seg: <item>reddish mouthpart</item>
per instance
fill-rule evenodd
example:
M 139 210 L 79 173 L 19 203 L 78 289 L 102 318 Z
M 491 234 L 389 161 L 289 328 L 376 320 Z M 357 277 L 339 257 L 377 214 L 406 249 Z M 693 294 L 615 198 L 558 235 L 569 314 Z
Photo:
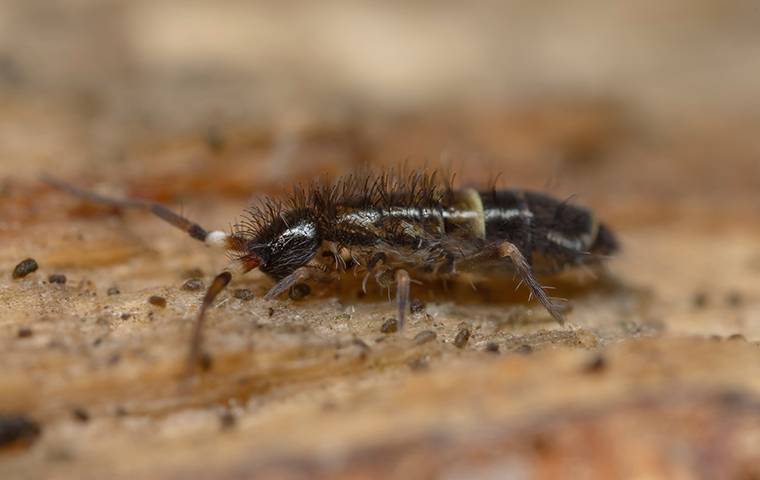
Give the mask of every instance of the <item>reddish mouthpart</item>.
M 254 253 L 250 253 L 240 258 L 241 263 L 243 267 L 244 273 L 245 273 L 258 267 L 261 263 L 261 259 Z

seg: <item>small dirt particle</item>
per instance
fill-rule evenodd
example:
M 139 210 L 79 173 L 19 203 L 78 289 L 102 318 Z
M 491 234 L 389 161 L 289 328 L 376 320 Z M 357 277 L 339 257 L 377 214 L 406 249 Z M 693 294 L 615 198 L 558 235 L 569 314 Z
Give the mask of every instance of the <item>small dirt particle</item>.
M 66 276 L 62 274 L 50 274 L 48 278 L 48 282 L 51 284 L 62 284 L 60 285 L 66 284 L 67 280 Z
M 410 306 L 410 312 L 413 314 L 421 313 L 425 310 L 426 306 L 424 302 L 419 299 L 416 298 L 411 301 Z
M 118 295 L 121 293 L 119 289 L 117 287 L 113 286 L 114 287 L 110 287 L 107 291 L 107 295 L 109 296 Z
M 462 327 L 458 332 L 454 340 L 454 345 L 458 348 L 464 348 L 468 342 L 471 335 L 470 330 L 466 327 Z
M 250 289 L 245 288 L 241 288 L 239 289 L 235 289 L 233 292 L 233 296 L 237 299 L 241 300 L 242 301 L 248 301 L 254 298 L 254 294 L 253 293 Z
M 29 444 L 33 443 L 39 436 L 41 432 L 39 424 L 23 415 L 15 414 L 0 414 L 0 447 L 6 446 L 18 442 Z
M 148 301 L 150 304 L 160 308 L 165 308 L 167 304 L 166 299 L 163 297 L 154 295 L 154 296 L 149 297 Z
M 728 337 L 728 340 L 733 341 L 745 341 L 746 343 L 746 338 L 744 335 L 737 333 L 738 334 L 733 334 Z
M 429 367 L 429 363 L 426 357 L 420 357 L 412 360 L 408 363 L 409 368 L 414 371 L 418 371 L 427 370 Z
M 237 417 L 229 410 L 225 410 L 219 415 L 220 427 L 223 430 L 229 430 L 235 427 L 237 423 Z
M 706 292 L 701 291 L 699 292 L 695 292 L 692 297 L 692 304 L 694 308 L 700 309 L 706 307 L 709 302 L 708 296 Z
M 397 332 L 398 328 L 397 320 L 394 318 L 390 318 L 385 320 L 380 329 L 381 333 L 387 334 Z
M 89 412 L 85 409 L 81 407 L 75 407 L 72 411 L 72 415 L 75 420 L 79 422 L 85 423 L 90 420 L 90 416 Z
M 213 359 L 211 355 L 207 352 L 203 352 L 200 356 L 199 361 L 199 365 L 202 371 L 210 371 L 213 366 Z
M 499 353 L 500 349 L 499 345 L 497 343 L 493 342 L 488 342 L 485 347 L 485 351 L 491 353 Z
M 301 300 L 308 296 L 311 292 L 311 288 L 307 284 L 301 283 L 292 286 L 289 290 L 289 298 L 292 300 Z
M 268 310 L 268 317 L 270 317 L 270 318 L 274 315 L 275 311 L 273 307 L 269 307 Z
M 593 374 L 597 374 L 603 372 L 607 367 L 607 362 L 605 358 L 602 354 L 597 354 L 588 362 L 587 362 L 583 368 L 583 373 Z
M 185 278 L 200 278 L 204 277 L 204 271 L 197 267 L 196 267 L 188 269 L 181 275 Z
M 20 327 L 18 330 L 17 334 L 19 338 L 28 338 L 32 336 L 33 332 L 31 328 L 29 327 Z
M 726 297 L 726 302 L 729 307 L 735 308 L 741 306 L 744 302 L 743 296 L 740 292 L 736 291 L 730 291 Z
M 435 332 L 429 330 L 425 330 L 420 332 L 415 336 L 413 341 L 417 345 L 421 345 L 429 342 L 435 340 L 437 336 Z
M 23 278 L 37 270 L 39 268 L 38 264 L 35 260 L 31 258 L 27 258 L 16 265 L 14 269 L 12 274 L 12 278 L 16 279 Z
M 589 349 L 597 347 L 599 344 L 599 340 L 595 334 L 587 330 L 580 330 L 576 332 L 576 340 L 579 346 Z M 629 333 L 638 333 L 642 328 L 633 322 L 626 322 L 626 328 Z
M 181 288 L 186 291 L 196 291 L 200 290 L 204 288 L 204 283 L 202 279 L 196 277 L 188 279 L 184 282 Z
M 205 137 L 205 141 L 207 146 L 211 152 L 215 153 L 219 153 L 224 150 L 226 145 L 226 141 L 222 133 L 215 127 L 210 127 L 206 132 Z
M 534 349 L 531 345 L 527 344 L 523 344 L 514 349 L 514 352 L 519 354 L 526 355 L 531 354 L 534 350 Z

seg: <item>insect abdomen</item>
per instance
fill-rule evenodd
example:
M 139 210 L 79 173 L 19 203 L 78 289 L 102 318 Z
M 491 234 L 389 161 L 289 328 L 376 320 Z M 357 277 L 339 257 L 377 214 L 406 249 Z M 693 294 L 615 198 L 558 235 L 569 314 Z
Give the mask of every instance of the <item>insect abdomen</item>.
M 581 256 L 589 253 L 608 254 L 617 250 L 617 242 L 611 231 L 605 226 L 599 223 L 594 214 L 589 210 L 540 193 L 516 190 L 503 190 L 481 193 L 483 205 L 487 239 L 493 241 L 503 239 L 515 244 L 526 253 L 539 253 L 561 263 L 579 261 Z

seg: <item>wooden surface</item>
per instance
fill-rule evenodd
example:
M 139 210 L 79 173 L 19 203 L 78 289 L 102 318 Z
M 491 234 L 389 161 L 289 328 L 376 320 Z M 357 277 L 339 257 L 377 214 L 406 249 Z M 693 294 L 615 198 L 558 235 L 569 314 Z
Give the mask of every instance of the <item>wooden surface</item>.
M 569 87 L 519 99 L 494 93 L 499 101 L 446 103 L 412 88 L 427 104 L 411 109 L 390 76 L 376 80 L 394 108 L 381 108 L 358 87 L 344 109 L 326 108 L 324 89 L 301 92 L 315 102 L 301 108 L 284 101 L 281 112 L 255 110 L 271 100 L 264 93 L 250 104 L 235 100 L 251 91 L 247 76 L 224 63 L 207 80 L 167 79 L 137 37 L 113 18 L 128 17 L 156 42 L 155 55 L 175 59 L 171 44 L 173 2 L 155 2 L 162 7 L 114 2 L 108 8 L 61 1 L 62 26 L 33 51 L 50 61 L 36 71 L 23 55 L 6 54 L 0 120 L 0 440 L 15 418 L 34 423 L 25 438 L 0 444 L 0 478 L 755 478 L 760 475 L 760 148 L 757 107 L 737 72 L 743 41 L 725 59 L 724 78 L 698 62 L 684 66 L 703 81 L 726 78 L 724 96 L 693 109 L 700 88 L 685 93 L 665 82 L 666 95 L 641 78 L 630 84 L 613 75 L 603 95 L 584 95 Z M 228 228 L 256 195 L 281 194 L 296 182 L 345 172 L 366 161 L 381 169 L 405 163 L 456 170 L 461 185 L 484 183 L 501 171 L 500 184 L 540 189 L 593 207 L 620 235 L 624 250 L 595 278 L 583 273 L 545 280 L 571 301 L 567 327 L 560 327 L 511 282 L 413 286 L 412 295 L 426 304 L 399 334 L 380 331 L 395 309 L 380 289 L 361 297 L 358 282 L 350 278 L 338 285 L 315 285 L 308 300 L 262 300 L 271 282 L 257 272 L 235 280 L 210 311 L 207 334 L 213 369 L 189 381 L 182 376 L 191 328 L 203 291 L 182 288 L 194 276 L 208 284 L 227 259 L 145 214 L 93 207 L 43 186 L 35 176 L 45 171 L 105 193 L 154 198 L 182 211 L 208 228 Z M 76 51 L 101 51 L 76 33 L 79 18 L 96 25 L 104 17 L 119 25 L 92 33 L 106 52 L 126 52 L 96 72 L 55 64 L 55 37 Z M 692 13 L 695 23 L 678 31 L 687 39 L 710 38 L 714 31 L 744 31 L 749 46 L 754 29 L 736 30 L 743 11 L 737 2 L 719 22 L 707 6 Z M 7 2 L 21 46 L 30 37 L 19 25 L 36 26 L 45 17 L 22 2 Z M 10 277 L 15 265 L 32 256 L 40 269 L 19 280 Z M 628 26 L 632 38 L 660 38 L 668 28 Z M 657 66 L 682 57 L 683 48 L 657 52 Z M 603 26 L 620 20 L 613 13 L 590 9 Z M 200 89 L 194 82 L 209 82 L 204 102 L 193 103 Z M 472 334 L 461 349 L 453 341 L 464 327 Z M 532 20 L 565 18 L 527 9 Z M 617 53 L 607 53 L 602 65 L 617 65 Z M 66 284 L 50 283 L 51 274 L 66 274 Z M 148 303 L 151 295 L 165 298 L 165 308 Z M 546 41 L 547 29 L 530 34 Z M 191 8 L 187 18 L 206 18 Z M 249 288 L 254 298 L 234 293 Z

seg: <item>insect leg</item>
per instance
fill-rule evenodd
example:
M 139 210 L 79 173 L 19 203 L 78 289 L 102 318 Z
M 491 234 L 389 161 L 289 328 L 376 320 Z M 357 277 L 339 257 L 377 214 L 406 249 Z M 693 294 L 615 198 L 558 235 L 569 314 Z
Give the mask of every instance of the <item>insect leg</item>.
M 297 283 L 306 280 L 310 275 L 309 269 L 302 267 L 280 280 L 275 286 L 270 289 L 264 297 L 265 300 L 271 300 L 278 296 Z
M 201 366 L 204 370 L 210 367 L 204 359 L 203 350 L 203 329 L 206 316 L 206 312 L 220 292 L 228 285 L 232 277 L 231 272 L 225 271 L 216 276 L 206 292 L 203 299 L 194 328 L 191 340 L 188 367 L 190 374 L 194 371 L 197 366 Z
M 236 250 L 240 248 L 239 239 L 220 231 L 208 231 L 196 223 L 178 214 L 161 204 L 143 199 L 122 199 L 109 197 L 85 190 L 49 176 L 44 176 L 42 181 L 55 188 L 92 203 L 110 206 L 118 208 L 134 208 L 148 211 L 173 226 L 185 232 L 191 237 L 208 245 Z
M 559 307 L 548 295 L 545 290 L 536 279 L 528 262 L 517 246 L 509 242 L 504 242 L 498 245 L 497 250 L 499 257 L 504 258 L 509 258 L 512 262 L 518 275 L 521 279 L 529 288 L 531 292 L 560 325 L 564 325 L 565 320 L 560 312 Z
M 409 304 L 410 294 L 410 286 L 411 280 L 407 270 L 400 269 L 395 272 L 396 288 L 396 301 L 398 310 L 397 316 L 398 330 L 403 330 L 406 313 L 406 310 Z
M 289 288 L 298 283 L 312 279 L 318 279 L 328 280 L 334 278 L 327 272 L 320 269 L 320 267 L 312 265 L 306 265 L 295 270 L 294 272 L 278 281 L 278 283 L 270 289 L 264 297 L 265 300 L 271 300 L 288 290 Z

